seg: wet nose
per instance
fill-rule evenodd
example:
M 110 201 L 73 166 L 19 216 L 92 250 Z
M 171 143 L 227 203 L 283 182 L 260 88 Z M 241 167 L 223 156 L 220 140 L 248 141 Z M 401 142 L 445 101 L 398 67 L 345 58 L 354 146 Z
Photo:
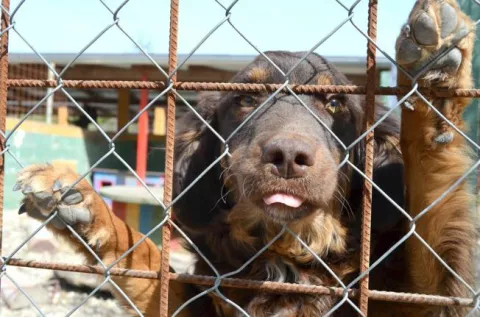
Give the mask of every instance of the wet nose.
M 304 177 L 306 173 L 306 167 L 315 165 L 315 155 L 313 147 L 309 145 L 301 140 L 292 138 L 290 139 L 277 139 L 269 142 L 264 146 L 263 151 L 262 160 L 264 164 L 272 164 L 272 172 L 276 175 L 287 179 L 294 178 Z

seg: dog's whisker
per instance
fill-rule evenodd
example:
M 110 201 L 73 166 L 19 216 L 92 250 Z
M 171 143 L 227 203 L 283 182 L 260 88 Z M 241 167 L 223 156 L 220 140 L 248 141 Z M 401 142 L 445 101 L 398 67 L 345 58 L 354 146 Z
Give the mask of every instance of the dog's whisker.
M 214 206 L 210 209 L 208 213 L 211 213 L 225 197 L 233 191 L 234 189 L 232 188 L 223 195 L 218 199 Z
M 224 173 L 225 173 L 229 171 L 231 169 L 232 165 L 227 166 L 229 167 L 224 167 L 222 166 L 223 169 L 219 176 L 219 180 L 220 179 L 223 177 Z
M 341 206 L 341 211 L 345 210 L 350 217 L 354 216 L 354 213 L 352 208 L 348 200 L 343 193 L 340 188 L 336 188 L 338 189 L 334 192 L 333 198 L 337 201 L 338 201 Z
M 254 179 L 252 178 L 250 178 L 250 184 L 249 182 L 248 187 L 250 187 L 249 191 L 248 192 L 248 196 L 249 198 L 255 189 L 254 185 L 253 187 L 254 183 Z
M 230 174 L 223 180 L 221 190 L 220 188 L 220 193 L 221 197 L 223 195 L 223 191 L 227 183 L 230 178 L 235 176 L 234 174 Z
M 248 179 L 248 177 L 246 177 L 243 182 L 242 186 L 242 190 L 241 197 L 246 198 L 247 196 L 246 197 L 245 186 L 246 182 Z

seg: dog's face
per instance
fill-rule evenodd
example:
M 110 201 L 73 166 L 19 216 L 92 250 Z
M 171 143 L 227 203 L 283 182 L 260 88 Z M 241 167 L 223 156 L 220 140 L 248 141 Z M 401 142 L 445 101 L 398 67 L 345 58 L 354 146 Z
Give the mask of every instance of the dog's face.
M 232 134 L 239 125 L 245 121 L 244 126 L 230 138 L 229 147 L 231 157 L 227 156 L 223 165 L 225 169 L 223 180 L 227 188 L 235 194 L 235 200 L 250 203 L 269 220 L 279 223 L 286 223 L 300 220 L 313 213 L 331 210 L 338 184 L 338 164 L 346 156 L 335 136 L 348 145 L 353 140 L 357 129 L 354 118 L 357 113 L 358 101 L 353 97 L 338 94 L 294 96 L 290 94 L 281 93 L 270 99 L 268 93 L 225 93 L 219 101 L 218 116 L 218 132 L 225 138 Z M 292 84 L 346 84 L 346 79 L 316 55 L 299 64 L 290 76 Z M 234 78 L 233 82 L 252 83 L 284 83 L 284 78 L 280 72 L 263 57 L 259 57 L 248 67 Z M 284 72 L 289 71 L 300 59 L 302 55 L 266 53 Z
M 359 96 L 335 94 L 319 95 L 292 95 L 281 92 L 269 100 L 270 93 L 247 93 L 227 92 L 199 105 L 201 114 L 207 117 L 211 124 L 224 139 L 232 135 L 228 143 L 230 156 L 225 156 L 221 163 L 222 169 L 217 177 L 221 183 L 222 190 L 209 194 L 217 197 L 216 202 L 204 208 L 211 209 L 226 192 L 236 204 L 248 205 L 249 210 L 254 209 L 257 216 L 276 223 L 287 223 L 303 219 L 314 213 L 330 211 L 334 202 L 339 179 L 338 165 L 346 155 L 340 146 L 337 138 L 347 145 L 353 141 L 360 128 L 358 122 L 362 121 Z M 349 83 L 345 77 L 318 55 L 311 55 L 297 66 L 289 76 L 290 84 L 344 85 Z M 281 84 L 285 81 L 283 75 L 261 55 L 245 69 L 237 74 L 232 81 L 238 83 L 264 83 Z M 277 52 L 265 53 L 284 73 L 288 72 L 301 58 L 303 54 Z M 210 147 L 217 157 L 224 150 L 220 147 Z M 238 132 L 233 133 L 244 121 L 245 123 Z M 187 131 L 177 135 L 180 141 Z M 203 146 L 199 143 L 195 147 L 196 151 Z M 201 107 L 209 109 L 202 113 Z M 186 164 L 181 162 L 176 167 Z M 205 143 L 203 151 L 207 152 Z M 178 146 L 185 149 L 185 145 Z

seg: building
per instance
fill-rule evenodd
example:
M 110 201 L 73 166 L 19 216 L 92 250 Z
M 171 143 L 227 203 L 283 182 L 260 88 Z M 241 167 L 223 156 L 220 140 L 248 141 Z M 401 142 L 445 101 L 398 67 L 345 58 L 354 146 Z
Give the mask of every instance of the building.
M 142 54 L 137 54 L 83 54 L 66 71 L 61 77 L 66 80 L 117 80 L 126 81 L 147 79 L 151 81 L 165 81 L 165 75 Z M 194 55 L 178 70 L 177 81 L 200 82 L 228 82 L 236 72 L 244 67 L 256 57 L 248 55 Z M 69 93 L 82 107 L 95 110 L 97 117 L 118 117 L 119 110 L 117 109 L 119 97 L 118 91 L 110 89 L 68 89 Z M 29 54 L 13 54 L 9 56 L 10 63 L 9 78 L 48 79 L 48 70 L 44 63 L 34 53 Z M 45 96 L 48 90 L 39 88 L 10 88 L 9 93 L 9 115 L 19 117 Z M 365 85 L 365 57 L 326 57 L 334 64 L 356 85 Z M 75 58 L 76 54 L 43 54 L 44 58 L 59 72 L 71 61 Z M 56 93 L 53 105 L 55 109 L 67 105 L 71 123 L 79 113 L 74 104 L 61 93 Z M 390 85 L 390 79 L 384 75 L 390 73 L 392 66 L 388 60 L 380 58 L 377 63 L 378 79 L 382 85 Z M 133 90 L 128 93 L 129 97 L 129 109 L 130 115 L 138 113 L 139 97 L 139 90 Z M 164 54 L 153 54 L 152 58 L 162 69 L 167 70 L 168 56 Z M 188 101 L 195 104 L 197 94 L 193 92 L 180 92 Z M 38 116 L 45 112 L 45 104 L 34 113 Z M 149 96 L 151 100 L 160 91 L 150 91 Z M 180 64 L 187 56 L 180 55 L 178 59 Z M 164 106 L 164 99 L 160 99 L 159 106 Z M 82 125 L 83 120 L 79 119 L 78 124 Z M 56 117 L 57 111 L 54 111 L 52 116 Z
M 26 121 L 21 124 L 9 138 L 8 142 L 11 155 L 7 155 L 5 182 L 7 192 L 14 184 L 15 175 L 19 168 L 14 156 L 24 165 L 42 162 L 52 162 L 56 164 L 67 164 L 80 173 L 88 171 L 101 158 L 105 159 L 95 167 L 127 171 L 125 164 L 112 155 L 104 157 L 110 148 L 109 143 L 81 112 L 78 107 L 83 108 L 102 128 L 111 137 L 139 112 L 141 90 L 109 89 L 66 89 L 75 102 L 59 91 L 39 105 L 39 101 L 47 95 L 49 88 L 16 88 L 10 87 L 8 91 L 7 124 L 7 133 L 13 130 L 23 117 L 37 105 Z M 62 75 L 63 80 L 116 80 L 129 81 L 136 80 L 165 81 L 165 76 L 145 55 L 139 54 L 82 54 Z M 178 81 L 199 82 L 228 82 L 233 75 L 253 60 L 255 56 L 231 55 L 194 55 L 186 61 L 178 71 Z M 148 110 L 149 122 L 148 151 L 146 155 L 147 170 L 151 172 L 162 172 L 164 164 L 165 112 L 166 100 L 161 98 Z M 38 56 L 33 54 L 10 54 L 9 79 L 53 79 L 52 74 Z M 356 85 L 365 85 L 365 57 L 326 57 L 333 63 Z M 129 166 L 135 167 L 137 158 L 137 122 L 134 122 L 115 142 L 115 150 Z M 43 56 L 58 73 L 75 58 L 76 54 L 44 54 Z M 392 65 L 388 60 L 379 58 L 377 65 L 378 82 L 385 87 L 390 85 Z M 21 198 L 21 194 L 13 193 L 6 195 L 5 208 L 16 208 Z M 163 53 L 151 57 L 162 69 L 167 69 L 168 56 Z M 192 91 L 180 91 L 181 95 L 194 107 L 198 94 Z M 161 92 L 150 90 L 148 96 L 150 101 Z M 179 101 L 177 107 L 179 115 L 186 107 Z M 187 56 L 180 55 L 178 59 L 180 64 Z

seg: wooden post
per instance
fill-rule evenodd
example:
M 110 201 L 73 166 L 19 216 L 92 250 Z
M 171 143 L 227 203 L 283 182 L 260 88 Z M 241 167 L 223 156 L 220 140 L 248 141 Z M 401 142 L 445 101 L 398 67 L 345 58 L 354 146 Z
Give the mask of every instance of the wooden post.
M 68 107 L 63 105 L 64 106 L 59 106 L 57 110 L 58 122 L 59 125 L 68 125 Z
M 117 131 L 118 131 L 126 125 L 130 119 L 129 113 L 130 99 L 130 91 L 131 90 L 122 88 L 118 90 L 117 115 Z
M 55 94 L 53 93 L 48 98 L 46 102 L 46 112 L 45 116 L 47 125 L 52 123 L 52 117 L 54 102 L 54 96 Z M 48 76 L 47 77 L 48 80 L 54 80 L 55 78 L 53 71 L 49 68 L 48 67 L 47 72 Z M 47 94 L 48 94 L 52 93 L 53 88 L 48 88 L 47 90 Z M 50 65 L 52 69 L 55 69 L 56 65 L 55 63 L 51 63 Z
M 166 134 L 166 112 L 164 107 L 156 107 L 155 106 L 154 111 L 153 133 L 153 134 L 159 136 L 165 136 Z

